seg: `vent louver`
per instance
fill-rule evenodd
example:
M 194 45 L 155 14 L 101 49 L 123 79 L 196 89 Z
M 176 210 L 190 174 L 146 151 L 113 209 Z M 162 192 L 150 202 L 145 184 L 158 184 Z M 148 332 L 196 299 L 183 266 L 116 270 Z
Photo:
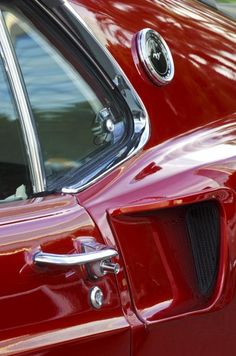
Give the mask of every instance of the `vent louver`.
M 193 205 L 187 209 L 186 218 L 186 223 L 194 261 L 198 283 L 199 291 L 202 295 L 206 296 L 210 295 L 214 287 L 217 275 L 219 262 L 220 234 L 220 215 L 218 206 L 213 202 L 205 202 Z

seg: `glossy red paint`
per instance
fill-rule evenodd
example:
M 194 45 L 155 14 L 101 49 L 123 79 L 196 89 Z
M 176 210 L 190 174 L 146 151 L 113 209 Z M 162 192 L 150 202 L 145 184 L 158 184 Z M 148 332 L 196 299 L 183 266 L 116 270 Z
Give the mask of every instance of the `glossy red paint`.
M 120 167 L 95 185 L 78 195 L 79 202 L 84 205 L 96 222 L 106 241 L 116 240 L 127 272 L 117 277 L 121 294 L 130 292 L 135 313 L 145 326 L 145 331 L 140 331 L 139 321 L 129 318 L 130 308 L 123 302 L 123 308 L 132 326 L 133 338 L 132 353 L 136 355 L 161 355 L 168 356 L 177 353 L 181 355 L 213 355 L 231 354 L 235 347 L 232 331 L 235 324 L 235 219 L 235 154 L 234 143 L 236 138 L 235 115 L 236 110 L 235 43 L 235 23 L 195 1 L 161 1 L 157 2 L 141 1 L 110 1 L 106 2 L 80 1 L 75 7 L 97 37 L 115 57 L 140 95 L 148 111 L 152 129 L 151 139 L 143 152 Z M 166 222 L 176 221 L 176 207 L 183 209 L 188 204 L 206 200 L 215 200 L 221 207 L 221 245 L 219 274 L 214 292 L 207 301 L 197 296 L 193 270 L 187 268 L 190 257 L 182 242 L 181 225 L 177 223 L 173 229 L 167 230 Z M 146 26 L 159 31 L 170 46 L 175 62 L 176 73 L 173 82 L 168 86 L 161 88 L 152 84 L 143 71 L 135 49 L 135 33 Z M 164 217 L 165 223 L 157 225 L 154 219 L 158 215 Z
M 1 332 L 0 353 L 7 355 L 25 352 L 29 354 L 47 354 L 122 355 L 132 355 L 177 355 L 185 356 L 233 355 L 235 348 L 235 285 L 236 245 L 235 240 L 236 168 L 235 164 L 236 116 L 235 92 L 236 88 L 235 67 L 235 23 L 195 1 L 151 1 L 147 0 L 129 1 L 106 1 L 82 0 L 74 3 L 75 8 L 97 37 L 111 52 L 123 69 L 142 99 L 149 114 L 152 130 L 150 141 L 144 150 L 95 184 L 75 197 L 59 195 L 5 205 L 1 208 L 0 225 L 1 282 L 0 309 L 1 313 L 0 328 Z M 175 240 L 181 236 L 181 226 L 177 223 L 170 233 L 164 224 L 157 226 L 153 217 L 159 214 L 166 221 L 179 221 L 176 207 L 183 209 L 187 204 L 213 199 L 219 204 L 221 211 L 221 253 L 219 274 L 214 293 L 206 301 L 197 296 L 193 270 L 187 268 L 190 257 L 184 245 Z M 96 240 L 119 249 L 121 270 L 117 277 L 108 276 L 96 282 L 103 289 L 105 296 L 105 305 L 99 312 L 92 309 L 88 301 L 88 290 L 96 283 L 89 280 L 84 270 L 78 269 L 45 271 L 32 265 L 32 254 L 40 247 L 47 252 L 72 253 L 78 247 L 72 241 L 85 235 L 93 236 Z M 157 87 L 148 79 L 139 63 L 134 44 L 134 33 L 145 27 L 150 27 L 160 32 L 170 46 L 175 62 L 176 73 L 173 82 L 164 88 Z M 162 234 L 168 235 L 165 242 Z
M 80 201 L 88 210 L 96 221 L 105 238 L 111 242 L 114 234 L 126 267 L 127 278 L 137 315 L 144 323 L 148 331 L 146 337 L 134 339 L 134 354 L 141 355 L 145 353 L 156 354 L 156 345 L 160 345 L 161 355 L 170 355 L 178 345 L 179 353 L 185 355 L 189 354 L 198 355 L 200 348 L 203 355 L 213 354 L 222 355 L 222 349 L 218 343 L 223 343 L 226 354 L 231 352 L 234 345 L 234 339 L 230 333 L 234 323 L 236 245 L 234 237 L 235 233 L 235 155 L 233 142 L 236 137 L 235 116 L 228 118 L 172 140 L 164 144 L 147 151 L 121 167 L 112 174 L 86 191 L 78 195 Z M 183 243 L 183 236 L 176 209 L 183 209 L 186 205 L 212 199 L 221 205 L 221 252 L 219 273 L 216 287 L 210 299 L 202 300 L 196 293 L 193 272 L 188 264 L 190 258 Z M 224 332 L 217 343 L 211 343 L 218 334 L 218 321 L 221 317 L 224 322 Z M 124 292 L 124 280 L 118 279 L 121 293 Z M 186 338 L 183 344 L 179 328 L 181 328 Z M 163 221 L 157 224 L 154 217 L 162 217 Z M 169 344 L 169 332 L 171 332 L 173 343 Z M 165 224 L 175 222 L 174 229 Z M 207 334 L 201 331 L 207 324 Z M 111 225 L 107 220 L 107 213 L 111 218 Z M 188 328 L 185 330 L 185 320 L 188 320 Z M 199 339 L 193 338 L 194 333 L 199 335 Z M 194 322 L 194 315 L 199 322 Z M 176 335 L 174 328 L 179 329 Z M 172 322 L 177 318 L 179 322 Z
M 81 268 L 55 269 L 36 266 L 32 264 L 32 255 L 40 248 L 44 251 L 55 253 L 73 253 L 79 246 L 78 242 L 82 236 L 92 236 L 99 242 L 103 242 L 100 234 L 89 216 L 83 208 L 78 205 L 75 197 L 58 195 L 30 200 L 13 204 L 6 204 L 1 208 L 0 251 L 1 256 L 0 263 L 1 272 L 0 279 L 1 286 L 0 303 L 0 328 L 1 332 L 0 353 L 10 355 L 25 352 L 32 354 L 63 354 L 70 351 L 70 355 L 77 354 L 78 350 L 86 350 L 87 354 L 92 354 L 96 338 L 96 355 L 109 355 L 115 344 L 120 346 L 116 354 L 129 355 L 130 343 L 130 335 L 129 326 L 123 314 L 120 303 L 120 299 L 114 276 L 106 276 L 98 281 L 91 281 L 88 277 L 86 271 Z M 89 303 L 89 290 L 95 285 L 99 285 L 104 294 L 104 307 L 100 310 L 95 310 Z M 106 348 L 102 347 L 104 338 L 106 339 Z
M 97 38 L 110 52 L 121 66 L 142 99 L 148 112 L 151 123 L 151 137 L 146 148 L 156 145 L 178 135 L 227 116 L 236 111 L 235 94 L 236 87 L 235 64 L 235 22 L 195 0 L 190 1 L 162 0 L 158 1 L 140 0 L 121 1 L 111 0 L 78 0 L 73 2 L 76 10 Z M 136 33 L 140 30 L 147 27 L 155 30 L 161 34 L 171 49 L 175 65 L 175 76 L 171 84 L 164 87 L 156 87 L 143 72 L 142 67 L 139 62 L 132 42 Z

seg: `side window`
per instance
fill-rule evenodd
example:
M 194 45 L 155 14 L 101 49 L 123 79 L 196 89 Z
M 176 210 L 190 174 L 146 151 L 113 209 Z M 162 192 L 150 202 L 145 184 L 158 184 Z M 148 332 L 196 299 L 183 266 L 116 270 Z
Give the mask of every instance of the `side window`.
M 36 124 L 41 145 L 47 180 L 52 183 L 66 175 L 70 177 L 77 172 L 84 172 L 84 167 L 88 166 L 96 169 L 97 160 L 106 159 L 108 153 L 127 136 L 128 126 L 118 103 L 115 103 L 109 92 L 93 74 L 83 65 L 77 63 L 76 68 L 60 54 L 56 48 L 28 22 L 9 12 L 5 12 L 4 17 L 22 72 Z
M 0 203 L 16 200 L 26 199 L 31 193 L 31 186 L 28 169 L 24 144 L 18 115 L 14 105 L 13 96 L 8 81 L 4 65 L 2 59 L 0 59 Z

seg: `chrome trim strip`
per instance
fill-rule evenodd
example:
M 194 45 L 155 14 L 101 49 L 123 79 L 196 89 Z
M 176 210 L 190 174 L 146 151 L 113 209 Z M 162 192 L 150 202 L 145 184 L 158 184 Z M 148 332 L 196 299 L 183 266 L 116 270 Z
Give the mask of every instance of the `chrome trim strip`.
M 58 26 L 62 27 L 62 24 L 58 18 L 53 14 L 48 10 L 48 7 L 45 7 L 45 4 L 48 5 L 49 5 L 47 1 L 41 0 L 35 0 L 33 1 L 45 11 L 48 15 L 48 16 L 53 17 L 53 19 Z M 85 49 L 81 47 L 80 49 L 86 53 L 90 60 L 104 79 L 107 84 L 113 89 L 114 87 L 113 83 L 112 83 L 102 71 L 91 56 L 90 55 Z M 53 2 L 53 4 L 54 6 L 55 5 L 55 9 L 60 5 L 65 5 L 65 0 L 56 0 L 57 2 L 57 4 Z M 81 18 L 81 21 L 83 22 L 83 26 L 91 35 L 91 33 L 83 20 Z M 63 31 L 69 35 L 70 36 L 71 34 L 67 28 L 65 27 L 63 27 Z M 41 3 L 44 2 L 46 3 L 44 4 Z M 72 9 L 74 12 L 73 6 Z M 54 8 L 53 6 L 52 6 L 53 10 Z
M 19 115 L 28 157 L 33 189 L 33 193 L 38 193 L 46 191 L 46 182 L 43 163 L 40 156 L 41 152 L 37 136 L 34 127 L 34 122 L 31 113 L 30 106 L 27 100 L 27 95 L 22 76 L 15 54 L 14 50 L 11 43 L 2 12 L 0 10 L 0 40 L 1 54 L 15 99 Z
M 130 158 L 139 152 L 144 146 L 147 142 L 150 136 L 150 124 L 147 112 L 145 107 L 141 99 L 132 85 L 126 75 L 122 69 L 111 54 L 106 48 L 102 46 L 93 33 L 83 20 L 67 0 L 63 0 L 63 5 L 71 14 L 89 33 L 97 44 L 105 54 L 109 58 L 113 65 L 121 75 L 125 82 L 129 86 L 135 99 L 139 104 L 142 109 L 143 117 L 138 118 L 134 118 L 134 133 L 142 132 L 140 139 L 137 146 L 133 147 L 131 151 L 127 155 L 124 159 L 115 164 L 110 168 L 85 184 L 78 185 L 78 184 L 68 187 L 63 187 L 62 190 L 63 193 L 69 193 L 73 194 L 83 190 L 90 186 Z M 119 88 L 119 79 L 117 75 L 113 80 L 114 84 Z

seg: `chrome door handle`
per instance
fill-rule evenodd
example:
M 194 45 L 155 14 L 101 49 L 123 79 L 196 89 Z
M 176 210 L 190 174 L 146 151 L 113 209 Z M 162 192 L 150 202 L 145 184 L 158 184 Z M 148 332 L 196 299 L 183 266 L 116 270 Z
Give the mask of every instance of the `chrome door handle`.
M 76 254 L 61 254 L 45 253 L 41 251 L 37 252 L 33 257 L 33 262 L 38 265 L 52 265 L 68 267 L 79 266 L 84 265 L 88 266 L 88 270 L 91 275 L 96 278 L 106 274 L 111 273 L 118 274 L 120 269 L 119 264 L 110 262 L 112 258 L 118 256 L 118 252 L 114 249 L 101 244 L 96 242 L 90 238 L 80 238 L 82 248 L 84 252 Z
M 37 264 L 43 264 L 52 265 L 65 266 L 65 267 L 82 265 L 99 261 L 102 261 L 110 259 L 118 254 L 115 250 L 111 249 L 107 249 L 105 250 L 93 252 L 67 255 L 39 252 L 34 255 L 34 262 Z

